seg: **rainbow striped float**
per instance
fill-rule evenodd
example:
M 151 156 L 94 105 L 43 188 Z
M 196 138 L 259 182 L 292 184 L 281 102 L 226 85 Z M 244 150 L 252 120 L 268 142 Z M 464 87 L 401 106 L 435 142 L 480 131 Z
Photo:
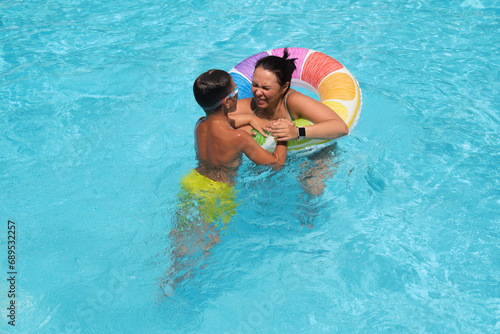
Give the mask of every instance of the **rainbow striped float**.
M 320 52 L 304 48 L 290 47 L 288 51 L 291 58 L 298 58 L 295 62 L 296 68 L 292 76 L 291 86 L 304 88 L 316 94 L 320 101 L 332 109 L 344 120 L 350 131 L 355 127 L 359 118 L 362 102 L 362 97 L 358 82 L 350 72 L 339 62 L 333 58 Z M 251 83 L 256 62 L 260 59 L 269 55 L 283 56 L 284 47 L 259 53 L 247 58 L 238 64 L 229 71 L 239 90 L 239 99 L 252 97 Z M 313 145 L 332 141 L 321 139 L 306 139 L 299 141 L 294 140 L 288 142 L 288 150 L 296 150 Z M 271 149 L 275 145 L 273 137 L 266 138 L 259 134 L 255 137 L 261 146 L 267 149 Z M 313 124 L 307 119 L 298 119 L 293 122 L 298 126 L 305 126 Z

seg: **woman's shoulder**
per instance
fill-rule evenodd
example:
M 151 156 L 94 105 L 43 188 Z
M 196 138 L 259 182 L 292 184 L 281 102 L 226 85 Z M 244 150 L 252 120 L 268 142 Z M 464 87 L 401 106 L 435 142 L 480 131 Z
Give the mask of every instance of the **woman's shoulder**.
M 293 113 L 293 112 L 297 112 L 301 113 L 301 111 L 305 109 L 312 104 L 314 104 L 315 100 L 295 90 L 290 90 L 292 91 L 287 94 L 286 101 L 286 105 L 289 111 Z
M 242 114 L 253 113 L 252 104 L 252 102 L 253 98 L 251 97 L 247 98 L 246 98 L 238 100 L 237 107 L 236 111 L 233 113 L 238 114 Z
M 297 91 L 293 91 L 289 96 L 287 101 L 287 105 L 290 112 L 294 119 L 301 118 L 312 119 L 317 117 L 318 113 L 324 116 L 330 113 L 332 110 L 319 101 Z
M 338 116 L 333 109 L 321 102 L 313 98 L 299 92 L 295 92 L 290 96 L 288 105 L 290 112 L 294 119 L 303 118 L 309 120 L 314 123 L 317 123 L 332 119 L 338 118 Z
M 304 94 L 300 92 L 293 89 L 290 89 L 290 90 L 287 94 L 286 100 L 287 98 L 287 103 L 299 103 L 303 101 L 310 101 L 308 102 L 315 101 L 315 100 Z

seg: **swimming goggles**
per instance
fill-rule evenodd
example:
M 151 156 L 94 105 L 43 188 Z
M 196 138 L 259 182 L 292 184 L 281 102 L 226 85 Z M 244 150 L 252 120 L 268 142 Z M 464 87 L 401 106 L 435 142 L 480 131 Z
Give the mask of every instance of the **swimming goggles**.
M 233 92 L 228 95 L 222 99 L 214 105 L 209 107 L 203 107 L 203 109 L 207 111 L 210 110 L 214 109 L 220 105 L 221 105 L 222 101 L 225 99 L 231 98 L 235 96 L 239 93 L 238 87 L 236 87 Z

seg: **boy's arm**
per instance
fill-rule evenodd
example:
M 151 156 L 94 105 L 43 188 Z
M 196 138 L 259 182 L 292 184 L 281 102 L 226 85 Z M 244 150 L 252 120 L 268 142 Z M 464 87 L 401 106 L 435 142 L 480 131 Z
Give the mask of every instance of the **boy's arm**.
M 261 133 L 265 137 L 269 136 L 266 131 L 269 131 L 269 121 L 261 119 L 253 114 L 241 114 L 229 113 L 228 118 L 232 127 L 236 129 L 249 125 L 254 129 Z
M 283 141 L 278 142 L 275 149 L 273 153 L 271 153 L 262 148 L 251 136 L 244 132 L 239 135 L 240 139 L 240 148 L 243 153 L 251 160 L 255 163 L 259 165 L 271 165 L 275 169 L 279 169 L 285 163 L 287 154 L 287 142 Z

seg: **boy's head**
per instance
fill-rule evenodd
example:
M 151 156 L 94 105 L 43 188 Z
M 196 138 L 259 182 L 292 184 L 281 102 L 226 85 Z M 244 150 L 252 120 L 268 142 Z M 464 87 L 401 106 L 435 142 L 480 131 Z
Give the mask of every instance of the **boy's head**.
M 235 85 L 230 74 L 222 70 L 212 69 L 200 75 L 195 81 L 193 87 L 193 93 L 198 104 L 207 112 L 211 111 L 219 107 L 225 98 L 233 97 L 232 93 L 235 88 Z

